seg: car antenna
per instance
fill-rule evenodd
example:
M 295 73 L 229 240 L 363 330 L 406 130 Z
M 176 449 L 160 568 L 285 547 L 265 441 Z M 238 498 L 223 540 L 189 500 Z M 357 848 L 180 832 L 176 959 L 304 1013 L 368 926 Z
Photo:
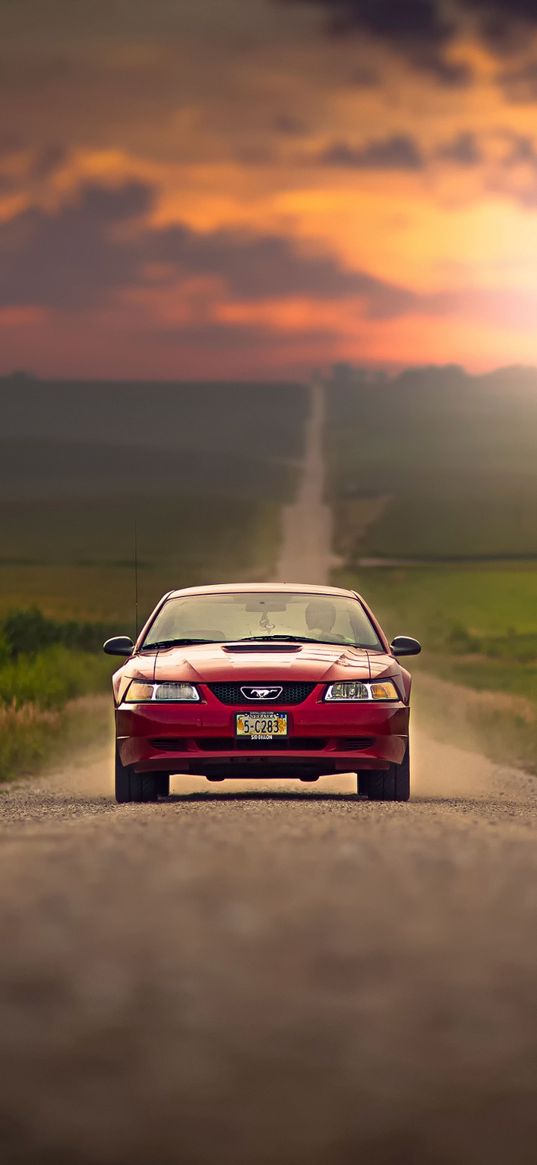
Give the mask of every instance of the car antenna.
M 137 520 L 135 516 L 134 520 L 133 533 L 134 569 L 134 588 L 135 610 L 135 639 L 137 640 L 138 636 L 139 614 L 139 598 L 138 575 L 138 547 L 137 524 Z

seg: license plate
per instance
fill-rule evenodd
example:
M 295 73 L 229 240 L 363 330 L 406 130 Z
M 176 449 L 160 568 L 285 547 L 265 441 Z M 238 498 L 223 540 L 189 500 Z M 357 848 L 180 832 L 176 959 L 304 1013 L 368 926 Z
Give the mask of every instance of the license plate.
M 276 737 L 283 737 L 288 735 L 288 721 L 287 714 L 257 713 L 249 714 L 241 713 L 236 715 L 236 737 L 247 738 L 254 740 L 271 740 Z

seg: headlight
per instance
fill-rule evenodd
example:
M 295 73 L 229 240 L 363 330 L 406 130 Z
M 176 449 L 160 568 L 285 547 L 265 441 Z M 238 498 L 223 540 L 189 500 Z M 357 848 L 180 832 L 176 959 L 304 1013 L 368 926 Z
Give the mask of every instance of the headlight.
M 152 701 L 161 702 L 200 702 L 200 696 L 197 688 L 188 683 L 172 682 L 151 683 L 134 680 L 130 685 L 124 698 L 126 703 L 139 703 Z
M 399 694 L 394 684 L 390 679 L 382 682 L 338 682 L 329 686 L 325 695 L 325 701 L 375 701 L 398 700 Z

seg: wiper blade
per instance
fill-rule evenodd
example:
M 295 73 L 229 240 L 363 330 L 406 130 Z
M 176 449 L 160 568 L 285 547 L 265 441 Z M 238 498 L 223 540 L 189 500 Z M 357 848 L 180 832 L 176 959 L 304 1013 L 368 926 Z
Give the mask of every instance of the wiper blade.
M 142 652 L 179 646 L 199 645 L 216 643 L 220 644 L 256 642 L 284 642 L 311 643 L 329 646 L 339 646 L 358 647 L 362 645 L 352 644 L 339 641 L 332 642 L 328 640 L 322 640 L 311 637 L 283 634 L 281 635 L 262 635 L 246 637 L 234 640 L 217 640 L 202 638 L 172 638 L 143 644 L 139 650 Z
M 207 639 L 190 638 L 176 638 L 152 642 L 143 644 L 139 651 L 145 651 L 176 646 L 185 646 L 199 644 L 209 644 L 218 641 Z
M 310 643 L 319 644 L 327 646 L 355 647 L 362 647 L 362 644 L 351 643 L 344 640 L 331 640 L 295 635 L 270 635 L 250 636 L 233 642 L 260 642 L 267 641 L 276 642 L 280 641 L 287 642 Z

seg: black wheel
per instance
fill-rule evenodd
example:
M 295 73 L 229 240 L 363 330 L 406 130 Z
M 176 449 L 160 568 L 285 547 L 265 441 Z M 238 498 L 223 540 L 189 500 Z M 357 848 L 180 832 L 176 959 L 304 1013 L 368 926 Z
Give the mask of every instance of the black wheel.
M 405 759 L 401 765 L 392 764 L 388 770 L 382 771 L 373 771 L 361 774 L 358 778 L 358 788 L 360 793 L 366 793 L 370 800 L 379 801 L 388 801 L 407 802 L 410 797 L 410 762 L 408 748 Z
M 158 798 L 158 774 L 152 773 L 143 773 L 139 774 L 131 771 L 130 779 L 131 801 L 136 802 L 155 802 Z
M 115 780 L 115 791 L 117 803 L 138 802 L 153 802 L 157 800 L 159 791 L 158 784 L 159 773 L 138 774 L 131 768 L 122 764 L 118 753 L 116 751 Z
M 165 797 L 169 796 L 170 790 L 170 777 L 167 773 L 157 774 L 158 796 Z
M 130 789 L 130 769 L 122 765 L 118 752 L 116 750 L 115 765 L 115 795 L 117 803 L 126 803 L 132 800 Z

